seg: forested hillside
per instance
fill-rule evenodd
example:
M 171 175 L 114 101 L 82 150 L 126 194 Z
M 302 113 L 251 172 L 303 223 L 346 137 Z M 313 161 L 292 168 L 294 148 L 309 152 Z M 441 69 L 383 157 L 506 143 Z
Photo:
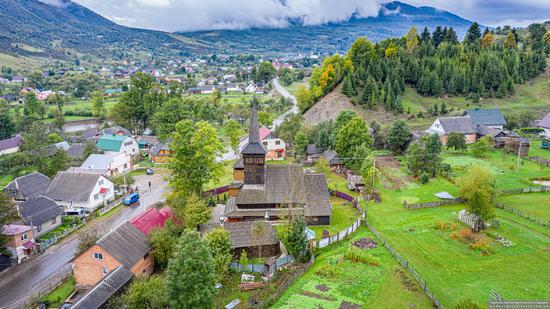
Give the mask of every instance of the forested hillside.
M 483 33 L 478 24 L 474 23 L 469 29 L 463 42 L 459 42 L 455 31 L 451 28 L 437 27 L 433 34 L 426 29 L 419 35 L 415 28 L 411 28 L 405 37 L 388 39 L 375 44 L 364 38 L 357 39 L 346 56 L 335 55 L 325 59 L 322 66 L 313 71 L 310 81 L 310 89 L 300 89 L 297 94 L 298 100 L 302 111 L 309 109 L 317 100 L 332 90 L 342 81 L 342 92 L 351 97 L 353 103 L 370 108 L 384 106 L 386 110 L 398 113 L 405 112 L 401 99 L 407 85 L 412 86 L 421 95 L 438 97 L 445 94 L 466 97 L 477 103 L 481 97 L 495 97 L 500 98 L 513 94 L 516 86 L 542 73 L 546 67 L 546 58 L 550 51 L 550 33 L 542 24 L 534 24 L 528 27 L 528 35 L 523 38 L 514 29 L 500 30 L 497 34 L 487 30 Z

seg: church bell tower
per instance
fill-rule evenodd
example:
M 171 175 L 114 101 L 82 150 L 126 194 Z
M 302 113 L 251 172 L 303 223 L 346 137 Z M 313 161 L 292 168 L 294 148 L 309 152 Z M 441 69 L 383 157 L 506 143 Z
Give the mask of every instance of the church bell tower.
M 267 152 L 264 146 L 261 142 L 259 134 L 258 113 L 257 108 L 258 100 L 254 97 L 252 101 L 252 109 L 250 121 L 249 135 L 248 144 L 243 149 L 241 153 L 242 155 L 244 167 L 244 184 L 257 185 L 263 185 L 265 182 L 265 157 Z

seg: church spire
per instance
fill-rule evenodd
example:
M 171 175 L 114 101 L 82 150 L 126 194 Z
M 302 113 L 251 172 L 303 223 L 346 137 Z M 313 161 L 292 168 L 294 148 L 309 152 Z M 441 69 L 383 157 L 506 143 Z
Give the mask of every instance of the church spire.
M 254 96 L 252 100 L 252 109 L 250 121 L 249 136 L 249 143 L 260 143 L 259 130 L 258 117 L 257 104 L 257 100 L 255 96 Z

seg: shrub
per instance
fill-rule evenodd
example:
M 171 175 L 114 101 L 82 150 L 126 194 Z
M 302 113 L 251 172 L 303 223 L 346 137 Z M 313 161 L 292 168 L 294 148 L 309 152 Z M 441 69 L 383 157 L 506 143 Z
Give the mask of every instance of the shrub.
M 443 221 L 437 221 L 435 225 L 435 229 L 440 230 L 446 230 L 450 228 L 450 225 L 447 223 Z
M 481 309 L 482 307 L 477 304 L 470 299 L 465 299 L 461 301 L 454 306 L 455 309 Z
M 315 275 L 316 274 L 324 278 L 335 278 L 338 274 L 338 268 L 333 265 L 329 264 L 315 271 Z
M 450 235 L 451 238 L 455 240 L 459 240 L 460 238 L 460 237 L 459 233 L 455 231 L 456 232 L 452 232 Z
M 423 173 L 420 177 L 420 180 L 422 184 L 427 184 L 429 181 L 429 175 L 427 173 Z
M 459 230 L 460 237 L 465 240 L 473 240 L 475 236 L 474 237 L 474 233 L 471 230 L 467 228 L 468 229 L 464 229 L 460 231 Z

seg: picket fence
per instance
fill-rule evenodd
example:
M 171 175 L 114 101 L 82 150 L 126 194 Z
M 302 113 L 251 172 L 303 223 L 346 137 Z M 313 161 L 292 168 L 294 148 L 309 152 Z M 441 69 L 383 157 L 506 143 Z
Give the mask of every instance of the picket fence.
M 538 217 L 534 217 L 515 208 L 511 207 L 508 206 L 498 201 L 495 205 L 496 207 L 515 214 L 522 217 L 534 222 L 538 224 L 546 227 L 550 227 L 550 220 L 546 220 Z
M 316 248 L 322 248 L 345 239 L 348 236 L 352 234 L 358 229 L 361 224 L 361 220 L 363 220 L 366 218 L 366 214 L 364 211 L 359 218 L 349 227 L 332 236 L 323 238 L 313 242 L 313 246 Z
M 430 208 L 434 208 L 449 205 L 461 203 L 463 202 L 463 200 L 459 198 L 455 198 L 457 199 L 451 199 L 447 200 L 430 202 L 420 203 L 409 203 L 406 201 L 403 202 L 403 207 L 406 209 L 415 209 Z
M 367 227 L 369 228 L 372 233 L 376 236 L 379 241 L 383 243 L 387 250 L 391 253 L 395 260 L 413 276 L 419 285 L 426 294 L 431 300 L 433 305 L 437 308 L 444 309 L 444 307 L 433 293 L 428 287 L 426 282 L 418 273 L 411 264 L 386 242 L 379 232 L 372 226 L 366 222 Z
M 537 187 L 529 187 L 513 189 L 507 189 L 501 190 L 501 194 L 506 195 L 528 193 L 529 193 L 550 192 L 550 186 L 539 186 Z

